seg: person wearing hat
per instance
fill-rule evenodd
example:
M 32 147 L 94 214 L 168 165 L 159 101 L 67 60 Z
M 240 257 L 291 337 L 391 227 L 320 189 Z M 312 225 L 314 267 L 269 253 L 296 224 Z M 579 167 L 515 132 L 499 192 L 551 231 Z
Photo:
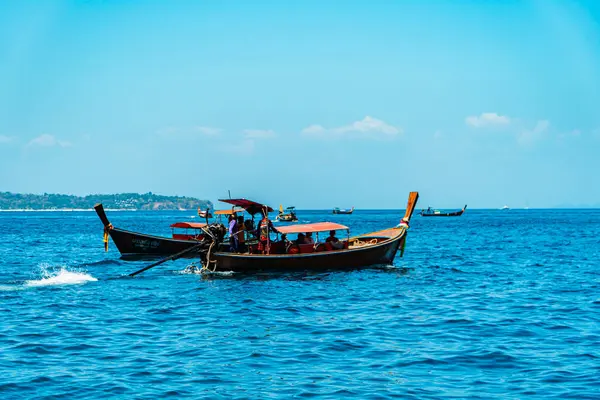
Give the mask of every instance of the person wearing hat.
M 264 253 L 269 254 L 269 243 L 270 239 L 269 236 L 270 232 L 279 233 L 279 232 L 273 225 L 272 221 L 268 219 L 268 211 L 265 209 L 263 209 L 263 217 L 258 226 L 257 231 L 257 235 L 259 239 L 259 249 Z

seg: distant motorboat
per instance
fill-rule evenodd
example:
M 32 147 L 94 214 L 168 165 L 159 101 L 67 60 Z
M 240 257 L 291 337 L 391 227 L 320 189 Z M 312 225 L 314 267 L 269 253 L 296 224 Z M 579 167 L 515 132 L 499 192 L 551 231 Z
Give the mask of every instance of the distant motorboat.
M 503 210 L 509 210 L 510 208 L 506 205 L 505 205 L 500 209 Z
M 467 208 L 467 204 L 461 210 L 450 212 L 442 212 L 439 210 L 432 209 L 430 206 L 427 210 L 421 210 L 420 215 L 424 217 L 432 217 L 437 216 L 442 217 L 446 217 L 461 216 Z
M 354 210 L 354 207 L 348 210 L 349 209 L 341 209 L 336 207 L 336 208 L 333 209 L 333 214 L 352 214 Z

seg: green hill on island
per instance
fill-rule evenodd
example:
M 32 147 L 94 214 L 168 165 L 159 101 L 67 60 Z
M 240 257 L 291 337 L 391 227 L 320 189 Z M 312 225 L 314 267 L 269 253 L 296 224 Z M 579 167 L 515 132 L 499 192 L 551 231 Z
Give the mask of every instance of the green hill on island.
M 92 209 L 95 204 L 102 203 L 106 209 L 154 210 L 176 210 L 181 209 L 194 210 L 199 207 L 203 209 L 213 208 L 211 201 L 181 196 L 172 196 L 158 195 L 151 192 L 143 194 L 133 193 L 107 194 L 95 194 L 82 197 L 70 195 L 44 193 L 43 195 L 0 192 L 0 210 L 49 210 L 72 209 Z

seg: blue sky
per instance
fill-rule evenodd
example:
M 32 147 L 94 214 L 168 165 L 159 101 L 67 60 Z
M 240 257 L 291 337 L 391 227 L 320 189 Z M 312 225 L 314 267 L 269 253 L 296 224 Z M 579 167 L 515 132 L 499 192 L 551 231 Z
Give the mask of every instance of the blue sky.
M 2 3 L 0 15 L 0 191 L 77 193 L 148 192 L 195 196 L 213 201 L 228 194 L 303 208 L 402 208 L 411 189 L 421 191 L 420 206 L 459 208 L 468 203 L 470 207 L 551 207 L 565 205 L 600 205 L 600 1 L 352 1 L 103 1 L 18 1 Z

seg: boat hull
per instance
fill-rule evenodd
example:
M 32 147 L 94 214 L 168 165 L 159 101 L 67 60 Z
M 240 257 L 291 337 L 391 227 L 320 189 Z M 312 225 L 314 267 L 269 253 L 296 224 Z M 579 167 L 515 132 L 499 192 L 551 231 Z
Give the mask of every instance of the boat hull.
M 356 248 L 317 253 L 299 254 L 264 255 L 260 254 L 236 254 L 221 252 L 216 253 L 210 258 L 217 263 L 209 268 L 218 271 L 250 272 L 273 271 L 306 270 L 334 270 L 353 269 L 375 265 L 391 264 L 399 248 L 403 245 L 406 238 L 406 231 L 402 230 L 394 237 L 385 239 L 379 243 Z M 372 237 L 357 239 L 374 239 Z
M 295 222 L 299 220 L 294 216 L 289 216 L 285 215 L 283 216 L 279 216 L 277 217 L 277 221 L 282 222 Z
M 438 214 L 432 213 L 427 213 L 421 212 L 421 216 L 426 217 L 449 217 L 460 216 L 463 214 L 464 210 L 461 210 L 461 211 L 446 213 L 436 213 Z
M 138 233 L 116 228 L 109 229 L 109 235 L 124 259 L 151 258 L 169 256 L 190 248 L 200 243 L 195 240 L 181 240 Z M 197 252 L 192 252 L 184 257 L 190 258 L 199 256 Z
M 466 205 L 460 210 L 452 212 L 440 213 L 429 212 L 429 213 L 424 210 L 421 210 L 420 215 L 424 217 L 454 217 L 461 216 L 465 211 L 467 207 L 467 205 Z

